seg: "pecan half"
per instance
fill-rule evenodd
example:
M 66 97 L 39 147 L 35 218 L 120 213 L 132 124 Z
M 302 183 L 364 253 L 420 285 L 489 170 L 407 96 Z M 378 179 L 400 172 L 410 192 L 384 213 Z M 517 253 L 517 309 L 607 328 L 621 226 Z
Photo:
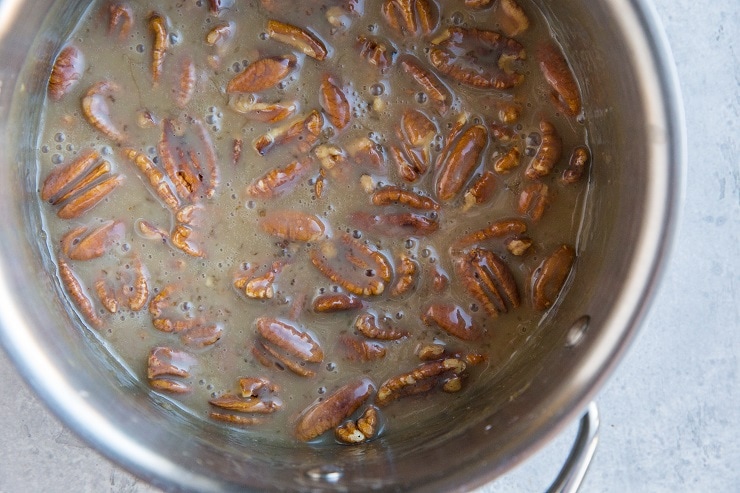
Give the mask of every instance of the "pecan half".
M 372 193 L 371 200 L 374 205 L 382 206 L 398 204 L 421 210 L 439 210 L 439 204 L 432 199 L 421 195 L 417 193 L 397 186 L 390 185 L 379 188 Z
M 89 227 L 81 227 L 73 229 L 64 235 L 61 240 L 62 251 L 69 259 L 83 261 L 101 257 L 112 244 L 123 236 L 125 229 L 124 222 L 111 220 L 104 223 L 91 231 Z
M 164 119 L 162 127 L 162 133 L 158 148 L 164 169 L 181 199 L 188 201 L 193 201 L 201 197 L 211 198 L 215 193 L 219 180 L 216 151 L 208 131 L 200 121 L 194 120 L 188 125 L 179 125 L 171 119 Z
M 300 441 L 309 441 L 336 427 L 354 413 L 370 396 L 376 388 L 370 379 L 364 378 L 357 381 L 351 382 L 341 387 L 324 399 L 310 406 L 301 413 L 295 427 L 294 434 Z
M 121 41 L 127 37 L 132 25 L 133 17 L 131 8 L 127 5 L 118 3 L 111 3 L 109 7 L 109 14 L 108 35 L 111 36 L 118 30 L 118 36 Z
M 543 215 L 545 211 L 551 202 L 549 187 L 545 184 L 540 182 L 536 182 L 528 185 L 521 191 L 518 203 L 518 210 L 520 214 L 527 215 L 534 221 L 538 221 Z
M 439 227 L 439 223 L 437 219 L 429 218 L 420 214 L 408 212 L 396 213 L 374 214 L 357 211 L 350 215 L 350 223 L 362 229 L 367 229 L 378 235 L 388 237 L 428 236 L 438 231 Z
M 60 257 L 56 257 L 59 270 L 59 276 L 62 284 L 66 290 L 73 303 L 78 309 L 80 313 L 93 327 L 98 328 L 102 327 L 103 322 L 97 314 L 90 299 L 86 293 L 83 286 L 72 269 L 66 261 Z
M 202 348 L 213 345 L 221 339 L 223 331 L 223 328 L 217 324 L 206 324 L 202 325 L 197 325 L 181 333 L 180 338 L 183 344 L 192 348 Z
M 386 284 L 391 280 L 391 266 L 387 259 L 379 252 L 353 238 L 349 234 L 345 234 L 337 241 L 328 241 L 310 251 L 310 257 L 313 264 L 321 273 L 350 293 L 357 295 L 379 295 L 384 291 Z
M 428 35 L 434 30 L 439 22 L 439 11 L 435 3 L 431 0 L 385 0 L 381 8 L 383 16 L 389 26 L 399 34 L 408 36 L 421 35 Z
M 155 12 L 150 15 L 148 22 L 149 29 L 153 36 L 152 55 L 152 76 L 154 84 L 157 84 L 162 73 L 165 55 L 169 45 L 169 36 L 166 18 Z
M 289 75 L 296 66 L 297 60 L 294 55 L 285 55 L 262 58 L 252 63 L 230 80 L 226 87 L 226 92 L 230 94 L 237 93 L 253 93 L 262 91 L 273 87 L 280 83 L 283 79 Z
M 332 77 L 327 74 L 323 78 L 320 86 L 319 103 L 328 116 L 330 122 L 340 130 L 346 127 L 350 120 L 351 115 L 351 111 L 349 103 L 343 91 L 335 82 Z
M 299 152 L 305 152 L 309 150 L 318 139 L 324 124 L 324 119 L 322 114 L 318 111 L 314 110 L 305 117 L 301 117 L 281 127 L 269 131 L 256 139 L 254 143 L 254 147 L 260 155 L 264 155 L 276 146 L 296 141 L 299 142 L 298 148 Z
M 456 358 L 447 358 L 426 363 L 406 373 L 400 374 L 387 380 L 379 387 L 375 402 L 379 406 L 383 407 L 402 397 L 426 393 L 432 390 L 446 378 L 452 375 L 458 375 L 466 370 L 466 362 Z
M 338 337 L 339 344 L 348 360 L 366 362 L 373 361 L 384 358 L 386 354 L 386 349 L 381 343 L 360 339 L 349 335 L 343 334 Z
M 529 164 L 525 172 L 527 178 L 534 179 L 547 176 L 560 158 L 562 151 L 562 141 L 554 125 L 547 121 L 542 120 L 539 125 L 541 136 L 541 143 L 537 152 Z
M 176 89 L 175 96 L 175 101 L 178 107 L 185 108 L 193 97 L 195 91 L 197 79 L 196 68 L 192 58 L 185 56 L 180 63 L 180 73 L 179 82 Z
M 354 296 L 340 293 L 318 295 L 313 302 L 313 311 L 320 313 L 332 313 L 359 309 L 363 307 L 362 301 L 358 298 Z
M 209 400 L 209 404 L 221 409 L 243 413 L 247 413 L 268 414 L 273 413 L 280 409 L 283 406 L 279 400 L 266 400 L 259 398 L 249 397 L 245 398 L 232 394 L 228 393 L 219 397 Z
M 422 89 L 432 102 L 440 115 L 444 116 L 448 110 L 452 102 L 452 95 L 445 85 L 433 74 L 424 68 L 419 60 L 412 56 L 408 55 L 400 59 L 401 66 L 405 73 L 411 76 L 414 80 Z
M 447 201 L 455 197 L 472 175 L 479 163 L 481 155 L 487 144 L 488 138 L 486 127 L 480 125 L 474 125 L 462 133 L 450 150 L 442 164 L 436 183 L 436 189 L 439 200 Z
M 412 183 L 418 180 L 425 174 L 429 167 L 429 162 L 424 157 L 419 155 L 416 150 L 409 149 L 407 145 L 401 143 L 400 147 L 393 146 L 389 149 L 396 164 L 400 176 L 407 182 Z
M 409 336 L 408 332 L 391 327 L 381 327 L 375 315 L 371 313 L 363 313 L 354 321 L 354 326 L 357 331 L 364 336 L 371 339 L 386 340 L 397 340 Z
M 378 430 L 380 424 L 379 420 L 378 411 L 374 406 L 368 406 L 361 416 L 357 421 L 348 420 L 343 424 L 335 428 L 335 436 L 338 441 L 347 444 L 357 444 L 366 442 L 375 436 Z
M 240 94 L 231 98 L 229 103 L 231 108 L 240 113 L 245 115 L 248 119 L 265 123 L 276 123 L 281 121 L 294 115 L 297 109 L 297 102 L 291 102 L 265 103 L 257 101 L 253 95 Z
M 573 116 L 578 115 L 581 111 L 581 101 L 580 92 L 574 76 L 566 60 L 559 48 L 552 43 L 548 43 L 537 49 L 537 55 L 540 69 L 546 80 L 553 90 L 552 95 L 552 99 L 556 107 L 568 115 Z
M 146 155 L 133 149 L 127 148 L 123 152 L 126 157 L 139 169 L 148 181 L 150 186 L 163 203 L 172 211 L 178 210 L 180 206 L 180 201 L 170 186 L 164 173 L 156 167 L 155 163 Z
M 573 149 L 568 166 L 564 171 L 561 177 L 561 181 L 566 184 L 573 184 L 580 181 L 590 161 L 590 153 L 587 147 L 583 146 L 578 146 Z
M 324 43 L 313 33 L 307 29 L 274 20 L 269 20 L 267 24 L 267 32 L 270 38 L 296 48 L 306 55 L 316 59 L 320 61 L 326 58 L 328 51 Z
M 472 341 L 480 338 L 482 334 L 479 328 L 473 324 L 472 319 L 468 313 L 458 305 L 441 303 L 432 303 L 421 316 L 423 323 L 428 326 L 434 325 L 439 327 L 449 334 L 463 340 Z
M 280 167 L 272 169 L 260 177 L 254 180 L 252 184 L 248 186 L 246 193 L 251 197 L 263 199 L 275 198 L 293 188 L 298 180 L 309 170 L 310 159 L 304 159 L 295 161 L 282 168 Z
M 570 272 L 575 258 L 575 250 L 570 245 L 562 245 L 543 261 L 537 269 L 533 272 L 531 281 L 533 305 L 537 310 L 545 310 L 552 306 L 561 291 Z
M 264 217 L 260 219 L 259 224 L 262 230 L 268 234 L 287 240 L 292 241 L 311 242 L 319 239 L 325 234 L 325 228 L 323 223 L 317 216 L 294 210 L 282 210 L 278 211 L 271 211 Z
M 267 341 L 284 350 L 288 353 L 299 358 L 304 361 L 317 363 L 323 360 L 324 354 L 318 342 L 313 339 L 308 333 L 286 322 L 276 319 L 268 317 L 260 317 L 256 322 L 258 333 Z
M 87 120 L 93 127 L 118 144 L 124 142 L 125 138 L 124 134 L 111 122 L 110 115 L 110 111 L 106 99 L 111 99 L 113 94 L 120 89 L 118 85 L 110 81 L 101 81 L 90 87 L 82 99 L 82 106 L 83 114 Z
M 41 194 L 42 200 L 48 200 L 52 205 L 59 206 L 57 216 L 62 219 L 71 219 L 79 217 L 93 208 L 123 182 L 123 176 L 111 174 L 111 164 L 107 161 L 103 161 L 99 164 L 95 164 L 100 155 L 95 151 L 87 151 L 74 161 L 67 165 L 55 168 L 46 178 L 42 187 Z
M 454 243 L 455 248 L 464 248 L 491 238 L 498 238 L 513 235 L 520 235 L 526 232 L 527 226 L 523 221 L 515 219 L 507 219 L 494 222 L 483 228 L 462 237 Z
M 477 300 L 490 315 L 496 316 L 500 313 L 505 313 L 509 310 L 509 306 L 515 308 L 520 305 L 519 291 L 513 275 L 505 262 L 492 252 L 476 247 L 463 257 L 455 259 L 454 265 L 457 275 L 463 286 L 473 298 Z
M 48 95 L 54 101 L 59 101 L 78 83 L 82 76 L 84 69 L 84 58 L 80 50 L 73 45 L 69 45 L 61 50 L 54 63 L 48 84 Z
M 490 89 L 508 89 L 518 85 L 523 81 L 524 76 L 511 68 L 513 63 L 524 59 L 526 55 L 523 46 L 516 41 L 495 32 L 471 28 L 449 27 L 443 36 L 435 40 L 435 46 L 429 52 L 430 61 L 438 71 L 461 83 L 479 88 Z
M 174 393 L 188 393 L 191 389 L 191 385 L 186 380 L 190 375 L 190 371 L 197 361 L 193 356 L 185 352 L 166 347 L 155 347 L 150 350 L 147 361 L 147 378 L 150 385 L 154 389 L 166 391 Z

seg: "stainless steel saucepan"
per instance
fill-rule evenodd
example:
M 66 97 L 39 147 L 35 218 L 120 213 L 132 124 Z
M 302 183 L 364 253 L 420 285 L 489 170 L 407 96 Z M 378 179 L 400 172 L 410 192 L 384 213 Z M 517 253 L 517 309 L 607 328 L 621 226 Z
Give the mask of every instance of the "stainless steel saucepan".
M 226 434 L 218 427 L 186 417 L 127 374 L 94 337 L 89 336 L 59 300 L 53 265 L 45 249 L 36 202 L 35 134 L 52 56 L 68 33 L 63 29 L 86 7 L 87 0 L 0 0 L 0 169 L 4 170 L 0 191 L 0 341 L 29 384 L 61 420 L 100 452 L 149 482 L 171 491 L 332 490 L 462 491 L 486 483 L 528 457 L 584 411 L 631 341 L 655 291 L 672 235 L 679 203 L 685 139 L 679 90 L 668 46 L 652 7 L 647 0 L 539 0 L 582 82 L 593 161 L 590 207 L 570 292 L 547 325 L 488 388 L 450 410 L 445 422 L 382 438 L 359 448 L 337 447 L 293 447 Z M 595 422 L 593 413 L 584 418 L 579 450 L 589 456 L 588 436 Z M 584 467 L 558 478 L 557 489 L 574 488 Z M 575 454 L 568 466 L 584 466 L 583 455 Z

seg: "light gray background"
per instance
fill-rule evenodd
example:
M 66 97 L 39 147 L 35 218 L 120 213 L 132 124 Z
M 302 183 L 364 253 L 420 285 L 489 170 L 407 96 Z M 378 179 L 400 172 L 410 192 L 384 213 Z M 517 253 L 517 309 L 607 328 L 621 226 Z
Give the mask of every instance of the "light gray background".
M 600 444 L 582 491 L 587 492 L 731 492 L 740 491 L 740 379 L 738 375 L 740 350 L 740 40 L 740 2 L 736 0 L 655 0 L 672 46 L 682 86 L 687 116 L 689 157 L 685 205 L 675 249 L 659 293 L 638 338 L 620 367 L 597 398 L 603 416 Z M 158 493 L 88 448 L 46 411 L 37 398 L 30 393 L 4 355 L 0 351 L 0 493 L 29 492 L 109 492 Z M 568 451 L 575 428 L 571 429 L 513 472 L 484 488 L 479 492 L 542 491 L 557 472 Z

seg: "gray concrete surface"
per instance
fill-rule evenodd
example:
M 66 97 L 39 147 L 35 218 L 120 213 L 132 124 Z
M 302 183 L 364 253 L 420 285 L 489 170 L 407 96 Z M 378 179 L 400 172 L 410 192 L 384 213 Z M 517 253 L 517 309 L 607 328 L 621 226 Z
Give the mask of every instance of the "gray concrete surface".
M 688 125 L 689 162 L 685 208 L 678 236 L 678 243 L 659 293 L 639 337 L 597 400 L 603 414 L 600 444 L 582 492 L 740 492 L 740 379 L 738 375 L 740 351 L 740 43 L 740 1 L 728 0 L 655 0 L 673 49 L 683 89 Z M 4 355 L 0 356 L 0 493 L 31 492 L 113 492 L 150 493 L 158 491 L 126 473 L 84 445 L 43 408 L 38 399 L 29 392 Z M 542 491 L 557 472 L 568 451 L 576 427 L 571 428 L 530 460 L 479 492 Z

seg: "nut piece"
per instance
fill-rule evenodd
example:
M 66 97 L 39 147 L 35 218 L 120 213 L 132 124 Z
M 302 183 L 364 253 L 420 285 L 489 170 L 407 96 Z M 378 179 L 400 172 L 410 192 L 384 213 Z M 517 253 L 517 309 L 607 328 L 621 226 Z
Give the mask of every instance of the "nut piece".
M 61 50 L 54 63 L 48 85 L 48 95 L 54 101 L 59 101 L 78 83 L 82 76 L 84 69 L 84 57 L 78 48 L 72 45 L 69 45 Z
M 252 273 L 238 277 L 234 281 L 234 286 L 239 290 L 243 290 L 247 297 L 253 299 L 271 299 L 274 295 L 274 289 L 273 284 L 275 280 L 275 276 L 282 270 L 283 265 L 278 262 L 274 262 L 266 274 L 259 276 L 252 276 Z
M 551 42 L 540 47 L 537 53 L 540 69 L 548 83 L 553 89 L 552 95 L 552 100 L 556 107 L 568 115 L 575 116 L 581 112 L 581 101 L 579 89 L 572 72 L 560 49 Z
M 432 303 L 421 316 L 422 321 L 425 325 L 430 326 L 435 325 L 452 335 L 463 340 L 470 341 L 478 339 L 482 336 L 480 329 L 474 325 L 470 316 L 464 309 L 454 304 Z
M 408 255 L 401 255 L 397 270 L 397 280 L 391 290 L 391 294 L 394 296 L 400 296 L 405 294 L 412 290 L 416 282 L 418 274 L 418 266 Z
M 328 53 L 327 49 L 323 42 L 314 34 L 309 30 L 285 23 L 274 20 L 269 20 L 267 24 L 267 32 L 270 38 L 289 45 L 299 50 L 306 55 L 321 61 L 325 59 Z
M 562 245 L 540 264 L 540 266 L 533 272 L 531 281 L 533 305 L 537 310 L 545 310 L 552 306 L 561 291 L 570 272 L 575 258 L 575 250 L 570 245 Z
M 379 421 L 378 410 L 373 406 L 369 406 L 362 415 L 356 422 L 349 420 L 335 429 L 335 437 L 339 442 L 347 444 L 356 444 L 363 443 L 374 437 L 378 431 Z
M 252 93 L 259 92 L 274 87 L 284 79 L 293 70 L 297 62 L 295 55 L 285 55 L 283 56 L 276 56 L 259 59 L 246 67 L 243 71 L 239 73 L 227 84 L 226 91 L 228 94 L 239 93 Z
M 320 313 L 332 313 L 359 309 L 363 307 L 362 301 L 358 298 L 354 296 L 340 293 L 334 293 L 332 294 L 326 294 L 317 296 L 313 302 L 313 311 Z
M 311 242 L 319 239 L 325 234 L 325 228 L 323 223 L 317 216 L 294 210 L 271 211 L 259 221 L 260 228 L 268 234 L 290 241 Z
M 477 300 L 490 315 L 496 316 L 500 313 L 507 313 L 510 306 L 516 309 L 520 304 L 519 292 L 513 275 L 505 262 L 492 252 L 479 248 L 475 248 L 462 258 L 456 258 L 454 264 L 456 273 L 463 286 L 473 298 Z
M 383 3 L 381 12 L 389 26 L 399 34 L 406 36 L 428 35 L 435 29 L 439 21 L 439 10 L 432 0 L 387 0 Z
M 512 63 L 525 59 L 526 55 L 523 46 L 519 43 L 496 32 L 471 28 L 450 27 L 441 37 L 435 40 L 429 55 L 432 65 L 443 74 L 464 84 L 478 88 L 503 90 L 518 86 L 525 77 L 511 68 Z
M 291 189 L 296 185 L 297 180 L 305 174 L 309 170 L 310 160 L 306 159 L 295 161 L 282 168 L 278 167 L 270 170 L 262 176 L 258 178 L 247 188 L 246 192 L 250 197 L 262 199 L 268 199 L 277 197 Z
M 503 33 L 510 37 L 514 37 L 526 31 L 529 27 L 529 20 L 524 11 L 515 0 L 499 0 L 494 16 L 497 20 Z
M 496 179 L 494 174 L 490 170 L 485 170 L 473 183 L 469 189 L 464 193 L 464 202 L 463 211 L 469 210 L 472 206 L 482 204 L 489 201 L 495 192 L 496 184 Z
M 128 5 L 116 3 L 111 3 L 109 7 L 109 16 L 108 35 L 111 36 L 118 30 L 119 34 L 119 40 L 123 41 L 127 37 L 132 25 L 132 13 L 131 9 Z
M 448 377 L 461 374 L 466 368 L 466 362 L 456 358 L 442 359 L 425 363 L 409 372 L 398 375 L 387 380 L 379 387 L 376 399 L 376 405 L 383 407 L 399 398 L 412 395 L 416 395 L 429 392 Z
M 436 186 L 437 194 L 440 200 L 447 201 L 455 197 L 472 175 L 480 161 L 480 157 L 488 141 L 487 130 L 483 125 L 474 125 L 463 133 L 452 148 L 443 162 L 442 167 L 437 179 Z
M 384 73 L 393 63 L 393 57 L 396 52 L 392 48 L 389 52 L 389 48 L 381 41 L 363 36 L 358 36 L 357 41 L 357 45 L 360 51 L 360 56 L 364 58 L 367 62 L 378 67 Z
M 348 234 L 344 234 L 339 241 L 328 241 L 310 251 L 310 257 L 313 264 L 324 275 L 350 293 L 360 296 L 379 295 L 384 291 L 386 283 L 391 280 L 391 267 L 389 262 L 382 254 L 353 238 Z
M 573 184 L 580 181 L 590 161 L 590 153 L 587 147 L 583 146 L 578 146 L 574 148 L 569 161 L 569 165 L 563 173 L 561 177 L 561 181 L 566 184 Z
M 125 226 L 123 222 L 109 220 L 91 231 L 88 227 L 75 228 L 64 235 L 61 240 L 62 250 L 66 256 L 73 260 L 83 261 L 101 257 L 111 245 L 122 237 L 125 231 Z
M 302 441 L 309 441 L 319 436 L 325 432 L 337 426 L 355 412 L 370 396 L 376 388 L 370 379 L 365 378 L 360 380 L 346 384 L 324 399 L 310 406 L 301 413 L 294 430 L 296 438 Z
M 147 363 L 147 376 L 150 386 L 155 389 L 175 393 L 187 393 L 192 389 L 188 382 L 180 379 L 187 379 L 190 375 L 190 370 L 196 363 L 196 359 L 191 355 L 185 352 L 176 350 L 166 347 L 153 347 L 149 353 Z
M 354 326 L 360 334 L 370 339 L 385 340 L 397 340 L 409 336 L 408 332 L 392 328 L 392 327 L 383 328 L 379 326 L 376 316 L 370 313 L 364 313 L 355 320 Z
M 528 179 L 535 179 L 547 176 L 560 158 L 562 151 L 562 141 L 555 127 L 548 121 L 542 120 L 539 126 L 541 133 L 541 144 L 536 154 L 530 162 L 525 174 Z
M 549 205 L 551 201 L 549 192 L 549 188 L 546 184 L 539 182 L 528 184 L 521 192 L 518 204 L 518 210 L 520 214 L 527 215 L 534 221 L 538 221 L 542 216 Z

